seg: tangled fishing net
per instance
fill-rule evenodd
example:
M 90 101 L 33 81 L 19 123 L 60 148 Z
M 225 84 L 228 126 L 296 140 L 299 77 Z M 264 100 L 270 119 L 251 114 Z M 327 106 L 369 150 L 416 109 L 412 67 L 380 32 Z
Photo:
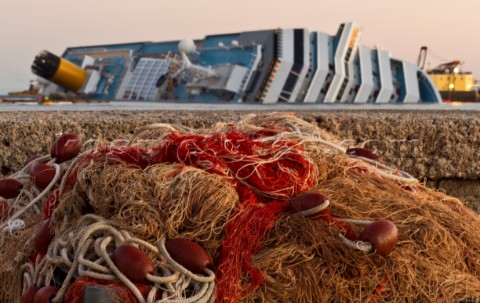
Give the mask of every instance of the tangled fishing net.
M 100 289 L 114 302 L 463 302 L 480 297 L 480 217 L 456 199 L 426 188 L 423 183 L 398 169 L 385 166 L 367 151 L 358 150 L 356 154 L 346 149 L 337 138 L 294 115 L 293 114 L 249 115 L 237 123 L 217 125 L 209 129 L 196 130 L 169 124 L 155 124 L 137 130 L 129 141 L 83 147 L 83 152 L 61 163 L 49 156 L 38 158 L 10 177 L 22 182 L 22 189 L 16 197 L 8 199 L 8 211 L 2 211 L 0 243 L 0 300 L 10 302 L 42 295 L 53 302 L 86 302 L 93 288 Z M 52 167 L 48 185 L 42 189 L 29 172 L 33 166 L 44 162 Z M 377 232 L 386 237 L 376 242 Z

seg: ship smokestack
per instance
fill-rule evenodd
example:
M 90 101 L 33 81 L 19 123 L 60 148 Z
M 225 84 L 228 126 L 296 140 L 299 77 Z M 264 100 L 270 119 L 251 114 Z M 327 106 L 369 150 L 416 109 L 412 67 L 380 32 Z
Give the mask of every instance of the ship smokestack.
M 87 74 L 85 70 L 78 66 L 45 50 L 38 54 L 35 58 L 31 68 L 33 73 L 56 84 L 72 91 L 78 91 L 83 85 L 87 78 Z

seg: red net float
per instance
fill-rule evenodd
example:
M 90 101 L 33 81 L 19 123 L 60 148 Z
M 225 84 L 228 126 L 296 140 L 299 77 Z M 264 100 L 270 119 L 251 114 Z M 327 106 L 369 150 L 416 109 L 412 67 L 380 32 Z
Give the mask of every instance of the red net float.
M 145 253 L 141 250 L 133 246 L 129 245 L 121 245 L 115 249 L 112 255 L 112 260 L 121 272 L 130 280 L 134 283 L 150 283 L 145 279 L 148 274 L 154 275 L 156 271 L 155 267 L 150 257 Z
M 354 241 L 358 239 L 357 235 L 346 223 L 330 214 L 330 202 L 328 197 L 319 191 L 313 190 L 304 192 L 291 199 L 286 208 L 286 211 L 297 215 L 301 215 L 310 218 L 318 218 L 329 224 L 333 225 L 350 240 Z
M 402 188 L 402 189 L 406 191 L 415 192 L 417 191 L 417 188 L 414 186 L 408 185 L 404 185 L 400 187 Z
M 31 168 L 29 172 L 30 177 L 33 179 L 35 185 L 41 189 L 45 189 L 51 182 L 54 178 L 56 173 L 54 168 L 51 166 L 47 164 L 42 163 L 38 163 Z
M 346 154 L 350 156 L 357 157 L 361 157 L 365 158 L 378 162 L 382 162 L 382 160 L 381 156 L 371 150 L 364 148 L 350 148 L 346 150 Z
M 40 155 L 32 155 L 28 157 L 25 161 L 24 166 L 25 166 L 37 159 L 41 157 Z M 39 161 L 39 163 L 45 163 L 49 161 L 46 160 L 43 160 Z
M 360 174 L 364 174 L 369 173 L 369 172 L 368 168 L 360 167 L 355 167 L 351 169 Z
M 309 191 L 303 192 L 291 199 L 287 206 L 286 210 L 287 212 L 296 214 L 311 218 L 315 218 L 327 215 L 329 211 L 330 202 L 327 196 L 322 193 L 318 191 L 313 190 Z
M 72 159 L 77 156 L 81 149 L 82 145 L 82 140 L 80 136 L 76 134 L 64 134 L 57 139 L 54 143 L 51 148 L 51 157 L 56 159 L 56 163 L 61 163 Z
M 11 178 L 6 178 L 1 180 L 0 181 L 0 197 L 2 197 L 6 199 L 9 199 L 16 198 L 20 193 L 23 188 L 23 184 L 19 181 L 15 179 Z
M 363 231 L 359 236 L 359 241 L 369 242 L 372 246 L 376 254 L 383 256 L 388 255 L 398 242 L 398 229 L 396 225 L 392 222 L 387 220 L 379 220 L 366 225 Z
M 48 248 L 54 237 L 54 235 L 51 229 L 51 219 L 47 219 L 37 232 L 34 238 L 34 247 L 36 252 L 42 255 L 46 254 L 48 250 Z
M 188 270 L 196 274 L 205 274 L 205 269 L 212 266 L 213 262 L 210 256 L 206 250 L 195 242 L 185 239 L 170 239 L 165 242 L 165 246 L 172 259 L 184 267 Z
M 19 302 L 22 303 L 33 303 L 36 294 L 40 288 L 35 285 L 32 285 L 26 289 L 22 295 Z
M 36 293 L 34 297 L 33 303 L 50 303 L 50 300 L 55 296 L 59 289 L 55 287 L 51 286 L 47 286 L 39 289 Z

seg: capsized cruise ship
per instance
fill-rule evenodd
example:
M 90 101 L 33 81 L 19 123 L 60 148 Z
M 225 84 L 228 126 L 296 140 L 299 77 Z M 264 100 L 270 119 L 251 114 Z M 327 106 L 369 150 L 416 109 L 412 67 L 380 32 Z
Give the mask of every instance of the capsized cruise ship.
M 67 48 L 61 58 L 46 51 L 37 55 L 32 66 L 32 71 L 45 80 L 41 94 L 67 93 L 99 100 L 132 100 L 153 101 L 157 100 L 197 102 L 320 103 L 347 102 L 362 103 L 393 103 L 442 102 L 439 92 L 426 73 L 414 64 L 392 57 L 388 51 L 378 48 L 373 49 L 360 45 L 360 27 L 354 23 L 341 24 L 336 34 L 331 35 L 302 28 L 296 29 L 279 29 L 206 36 L 203 40 L 185 39 L 180 41 L 135 43 L 74 47 Z

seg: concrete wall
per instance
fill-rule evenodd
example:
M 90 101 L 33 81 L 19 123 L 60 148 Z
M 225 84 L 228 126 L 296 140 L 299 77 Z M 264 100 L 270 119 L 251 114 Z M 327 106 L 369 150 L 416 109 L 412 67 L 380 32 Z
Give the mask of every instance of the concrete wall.
M 382 156 L 386 164 L 398 167 L 418 177 L 427 178 L 430 186 L 441 188 L 449 194 L 460 197 L 475 209 L 480 210 L 480 115 L 474 112 L 460 111 L 371 111 L 297 111 L 298 115 L 343 138 L 352 146 L 364 145 L 365 147 L 377 150 Z M 78 132 L 88 139 L 99 139 L 112 140 L 128 136 L 138 127 L 156 122 L 183 124 L 190 127 L 207 127 L 219 121 L 236 121 L 248 111 L 117 111 L 105 112 L 30 112 L 0 113 L 0 176 L 6 176 L 20 168 L 28 155 L 48 153 L 51 144 L 58 133 Z

